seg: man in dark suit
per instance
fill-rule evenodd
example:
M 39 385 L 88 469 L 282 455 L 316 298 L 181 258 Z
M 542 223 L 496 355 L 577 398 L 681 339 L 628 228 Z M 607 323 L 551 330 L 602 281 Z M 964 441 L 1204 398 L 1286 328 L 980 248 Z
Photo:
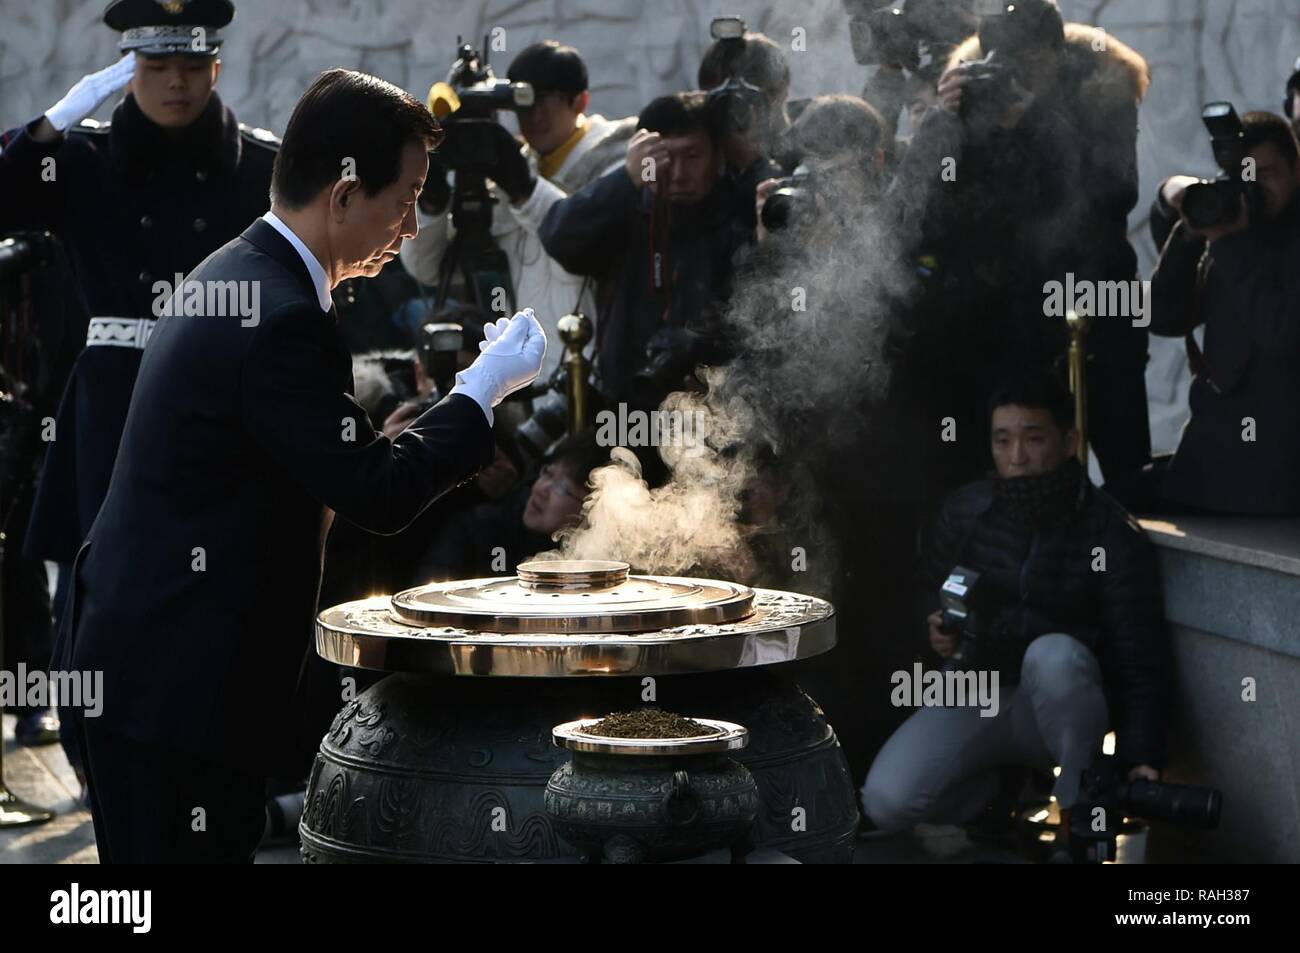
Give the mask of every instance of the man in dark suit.
M 330 290 L 346 278 L 376 275 L 416 231 L 414 209 L 439 132 L 428 111 L 404 91 L 366 74 L 337 69 L 322 75 L 303 96 L 290 119 L 272 177 L 272 210 L 190 273 L 165 308 L 143 357 L 108 495 L 76 562 L 66 668 L 103 672 L 102 715 L 78 718 L 85 740 L 90 796 L 101 860 L 111 862 L 250 861 L 262 831 L 264 779 L 295 747 L 294 686 L 309 643 L 325 538 L 334 512 L 375 533 L 394 533 L 410 523 L 433 499 L 493 460 L 492 406 L 537 376 L 546 338 L 530 311 L 490 326 L 478 360 L 459 374 L 450 395 L 393 440 L 377 432 L 351 392 L 351 364 L 330 300 Z

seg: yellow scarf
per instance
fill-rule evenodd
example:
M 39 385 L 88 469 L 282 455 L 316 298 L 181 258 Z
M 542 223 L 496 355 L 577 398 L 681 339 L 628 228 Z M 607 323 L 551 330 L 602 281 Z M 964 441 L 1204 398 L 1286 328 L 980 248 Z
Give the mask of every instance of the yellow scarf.
M 550 179 L 557 173 L 573 150 L 588 130 L 587 116 L 580 114 L 577 119 L 576 129 L 567 140 L 547 155 L 538 157 L 538 170 L 540 175 L 545 178 Z

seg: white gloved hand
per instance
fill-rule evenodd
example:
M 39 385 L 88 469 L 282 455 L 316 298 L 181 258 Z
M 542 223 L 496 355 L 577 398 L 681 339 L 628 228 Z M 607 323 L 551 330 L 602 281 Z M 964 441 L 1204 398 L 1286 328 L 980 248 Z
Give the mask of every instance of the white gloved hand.
M 110 97 L 129 83 L 133 75 L 135 66 L 135 54 L 133 50 L 124 56 L 117 63 L 102 70 L 85 76 L 74 85 L 63 98 L 45 112 L 45 116 L 56 130 L 63 132 L 91 115 Z
M 449 392 L 466 394 L 476 400 L 484 410 L 490 424 L 493 420 L 492 409 L 510 394 L 531 384 L 540 372 L 546 349 L 546 335 L 530 307 L 508 319 L 503 318 L 484 326 L 485 341 L 479 343 L 480 355 L 472 364 L 456 375 L 456 384 Z

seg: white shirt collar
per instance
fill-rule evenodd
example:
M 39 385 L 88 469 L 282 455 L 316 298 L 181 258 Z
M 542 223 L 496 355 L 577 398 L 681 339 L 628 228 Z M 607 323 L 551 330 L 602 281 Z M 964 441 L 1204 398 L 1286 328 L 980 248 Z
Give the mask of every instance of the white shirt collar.
M 310 250 L 289 227 L 270 210 L 262 217 L 285 238 L 295 249 L 306 266 L 314 284 L 322 311 L 329 312 L 332 306 L 332 301 L 328 279 L 325 270 Z

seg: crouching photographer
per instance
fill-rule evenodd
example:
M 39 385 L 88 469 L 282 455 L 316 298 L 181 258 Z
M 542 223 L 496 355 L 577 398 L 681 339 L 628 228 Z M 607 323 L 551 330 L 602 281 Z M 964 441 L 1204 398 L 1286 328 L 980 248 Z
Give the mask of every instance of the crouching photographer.
M 942 595 L 950 610 L 929 615 L 929 645 L 950 670 L 994 686 L 988 706 L 966 699 L 927 700 L 890 738 L 873 762 L 862 792 L 863 810 L 880 831 L 900 830 L 917 822 L 968 823 L 998 794 L 999 765 L 1061 766 L 1053 792 L 1064 815 L 1081 800 L 1080 777 L 1093 763 L 1109 726 L 1117 731 L 1119 757 L 1129 779 L 1157 780 L 1162 754 L 1162 704 L 1167 676 L 1166 633 L 1155 552 L 1139 527 L 1118 504 L 1090 484 L 1075 456 L 1078 443 L 1069 391 L 1054 375 L 1042 374 L 1000 385 L 989 404 L 996 476 L 966 486 L 945 501 L 927 557 L 927 591 Z
M 1194 378 L 1188 395 L 1191 416 L 1162 478 L 1158 462 L 1149 481 L 1160 509 L 1251 515 L 1300 515 L 1300 380 L 1294 371 L 1300 358 L 1300 269 L 1300 146 L 1284 119 L 1267 112 L 1249 112 L 1239 121 L 1228 103 L 1210 103 L 1204 114 L 1223 173 L 1212 183 L 1178 175 L 1164 183 L 1152 212 L 1153 232 L 1168 232 L 1151 286 L 1151 331 L 1164 336 L 1184 336 Z M 1203 348 L 1192 335 L 1193 329 L 1204 325 Z

